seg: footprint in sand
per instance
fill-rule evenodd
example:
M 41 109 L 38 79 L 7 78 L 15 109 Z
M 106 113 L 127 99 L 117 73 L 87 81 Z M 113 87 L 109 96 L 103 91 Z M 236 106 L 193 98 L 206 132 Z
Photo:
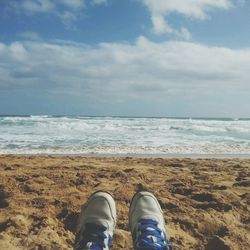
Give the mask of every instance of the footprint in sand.
M 224 240 L 217 236 L 214 236 L 214 237 L 210 239 L 205 247 L 205 250 L 229 250 L 231 249 L 226 243 Z
M 186 188 L 182 187 L 184 188 L 174 188 L 172 191 L 173 193 L 178 194 L 185 196 L 191 195 L 193 191 L 194 190 L 190 188 Z
M 9 171 L 14 170 L 14 168 L 10 166 L 6 166 L 4 169 L 5 171 Z
M 9 220 L 7 220 L 1 223 L 0 224 L 0 233 L 4 232 L 7 228 L 11 226 L 11 224 Z
M 38 208 L 40 209 L 45 208 L 48 203 L 48 201 L 44 198 L 40 197 L 42 198 L 34 198 L 31 202 L 33 207 Z
M 213 194 L 209 193 L 197 193 L 192 196 L 192 199 L 198 202 L 197 204 L 194 204 L 194 207 L 200 209 L 206 210 L 208 209 L 212 209 L 216 210 L 220 212 L 227 212 L 231 210 L 232 209 L 232 205 L 219 201 Z
M 9 206 L 9 202 L 7 200 L 8 198 L 12 196 L 13 195 L 9 192 L 5 190 L 5 186 L 4 185 L 0 185 L 0 209 L 3 208 L 7 208 Z
M 244 187 L 250 187 L 250 180 L 242 180 L 240 181 L 239 181 L 233 184 L 233 186 Z
M 19 176 L 18 176 L 14 179 L 19 182 L 24 182 L 30 179 L 28 178 L 30 177 L 23 175 Z
M 0 209 L 7 208 L 9 205 L 8 201 L 4 199 L 1 199 L 0 197 Z M 0 195 L 1 195 L 1 194 L 0 193 Z
M 200 202 L 210 202 L 215 201 L 215 199 L 213 195 L 214 194 L 208 193 L 196 193 L 198 194 L 194 194 L 192 197 L 192 199 L 193 199 Z
M 168 201 L 166 200 L 160 199 L 158 200 L 162 209 L 166 209 L 171 211 L 171 210 L 175 211 L 180 209 L 178 205 L 174 203 Z
M 216 186 L 212 186 L 211 189 L 216 190 L 224 190 L 228 189 L 228 187 L 224 185 L 214 185 Z
M 65 208 L 57 215 L 57 219 L 58 219 L 63 222 L 65 230 L 68 230 L 74 233 L 75 233 L 77 221 L 79 213 L 72 211 L 66 208 Z

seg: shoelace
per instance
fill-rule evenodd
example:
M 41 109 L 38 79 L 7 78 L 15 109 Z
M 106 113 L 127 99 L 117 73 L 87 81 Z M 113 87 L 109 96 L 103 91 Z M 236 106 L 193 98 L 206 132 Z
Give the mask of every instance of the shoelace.
M 149 249 L 152 250 L 170 250 L 172 246 L 168 243 L 165 235 L 162 231 L 158 226 L 158 222 L 153 220 L 147 219 L 143 219 L 139 221 L 140 224 L 139 229 L 140 233 L 137 239 L 136 245 L 136 249 L 139 250 Z
M 101 250 L 105 248 L 105 243 L 104 241 L 107 237 L 104 232 L 108 229 L 104 226 L 96 224 L 90 223 L 88 223 L 82 235 L 83 235 L 83 239 L 79 242 L 79 246 L 77 249 L 77 250 L 84 249 L 97 250 Z

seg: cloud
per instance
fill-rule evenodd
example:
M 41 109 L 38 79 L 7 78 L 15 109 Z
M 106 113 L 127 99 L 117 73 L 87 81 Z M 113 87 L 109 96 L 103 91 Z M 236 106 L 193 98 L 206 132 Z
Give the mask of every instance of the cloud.
M 92 2 L 92 5 L 96 5 L 107 4 L 107 0 L 92 0 L 91 4 Z
M 189 30 L 184 27 L 183 27 L 178 31 L 176 31 L 177 38 L 178 36 L 180 37 L 185 39 L 183 40 L 190 40 L 192 39 L 192 35 Z
M 73 10 L 80 10 L 85 7 L 85 1 L 83 0 L 60 0 L 60 1 L 64 6 L 68 7 Z
M 62 96 L 70 96 L 72 101 L 79 100 L 77 107 L 83 102 L 90 100 L 91 104 L 102 109 L 105 105 L 109 105 L 108 110 L 116 109 L 123 110 L 129 105 L 136 105 L 140 102 L 142 112 L 144 106 L 163 112 L 165 107 L 176 110 L 175 106 L 178 105 L 188 109 L 189 105 L 193 105 L 190 110 L 203 109 L 201 103 L 205 103 L 216 106 L 213 110 L 221 109 L 217 107 L 223 104 L 229 112 L 232 110 L 245 111 L 250 109 L 248 101 L 241 104 L 236 104 L 250 99 L 250 78 L 249 74 L 250 62 L 250 49 L 232 49 L 221 47 L 212 47 L 192 42 L 169 42 L 155 43 L 144 37 L 139 37 L 134 44 L 122 43 L 101 43 L 95 47 L 68 41 L 19 41 L 9 44 L 0 43 L 0 93 L 19 93 L 20 98 L 28 93 L 33 96 L 50 96 L 52 100 L 57 100 Z
M 41 40 L 41 38 L 39 34 L 35 32 L 31 31 L 24 31 L 26 32 L 19 33 L 18 36 L 24 39 L 29 40 Z
M 167 20 L 165 20 L 164 16 L 161 14 L 154 14 L 153 16 L 152 14 L 151 20 L 152 18 L 152 23 L 154 28 L 154 32 L 157 34 L 171 33 L 173 32 L 173 28 L 168 24 Z
M 7 5 L 9 12 L 14 10 L 18 13 L 28 15 L 46 14 L 53 15 L 59 18 L 62 22 L 68 28 L 82 16 L 84 10 L 89 7 L 96 5 L 107 4 L 107 0 L 11 0 L 3 4 L 6 8 Z
M 149 9 L 153 14 L 156 13 L 167 14 L 173 12 L 174 12 L 190 17 L 198 19 L 203 19 L 207 18 L 207 12 L 212 9 L 228 9 L 232 7 L 232 1 L 230 0 L 188 0 L 184 1 L 180 0 L 143 0 L 144 3 Z
M 51 90 L 59 89 L 67 94 L 68 88 L 77 95 L 79 90 L 92 90 L 96 94 L 96 89 L 101 89 L 101 92 L 109 94 L 109 91 L 119 93 L 121 89 L 131 92 L 132 95 L 135 89 L 139 90 L 143 92 L 144 86 L 146 91 L 151 88 L 167 91 L 173 88 L 181 91 L 184 89 L 188 90 L 203 87 L 212 90 L 214 85 L 219 84 L 226 87 L 242 86 L 249 88 L 246 83 L 250 81 L 250 77 L 248 73 L 250 65 L 250 49 L 236 50 L 220 47 L 210 47 L 196 43 L 186 42 L 174 42 L 154 43 L 144 37 L 139 37 L 135 44 L 111 43 L 102 43 L 95 47 L 69 42 L 50 42 L 32 41 L 14 42 L 9 45 L 0 43 L 0 67 L 2 72 L 6 72 L 1 77 L 0 83 L 9 82 L 8 88 L 12 88 L 22 81 L 22 86 L 25 86 L 25 75 L 35 77 L 34 87 L 47 88 Z M 22 75 L 21 79 L 16 79 L 16 75 Z M 48 85 L 44 86 L 45 81 Z
M 65 11 L 61 12 L 58 12 L 57 14 L 60 19 L 67 29 L 70 29 L 71 28 L 73 23 L 75 23 L 78 19 L 80 15 L 79 13 L 75 13 L 70 11 Z
M 189 30 L 188 32 L 186 28 L 184 33 L 182 32 L 183 28 L 179 30 L 174 29 L 168 22 L 167 19 L 168 15 L 172 13 L 176 13 L 182 15 L 186 17 L 200 20 L 204 20 L 208 18 L 208 13 L 213 10 L 218 9 L 226 10 L 233 7 L 233 0 L 184 0 L 186 1 L 180 0 L 141 0 L 146 7 L 147 7 L 151 14 L 151 18 L 153 27 L 153 32 L 158 35 L 168 33 L 179 34 L 179 37 L 182 33 L 184 38 L 189 39 L 190 35 Z M 187 36 L 187 32 L 189 33 Z
M 28 14 L 45 13 L 53 11 L 55 8 L 55 4 L 50 0 L 26 0 L 16 1 L 12 0 L 14 1 L 10 1 L 10 3 L 17 11 L 21 12 L 23 11 Z

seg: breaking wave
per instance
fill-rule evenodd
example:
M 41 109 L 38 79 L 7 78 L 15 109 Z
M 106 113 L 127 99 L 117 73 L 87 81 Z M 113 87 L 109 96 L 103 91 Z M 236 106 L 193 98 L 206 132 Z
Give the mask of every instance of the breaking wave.
M 156 118 L 114 117 L 109 117 L 57 116 L 4 116 L 0 117 L 0 154 L 110 154 L 250 154 L 250 120 L 246 119 L 200 119 Z

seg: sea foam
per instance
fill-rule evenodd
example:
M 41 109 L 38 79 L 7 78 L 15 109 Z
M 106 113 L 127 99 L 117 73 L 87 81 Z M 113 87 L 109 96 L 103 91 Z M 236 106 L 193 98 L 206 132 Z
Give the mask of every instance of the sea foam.
M 146 118 L 124 117 L 94 117 L 72 116 L 57 117 L 51 116 L 30 116 L 20 117 L 2 116 L 0 119 L 0 154 L 238 154 L 250 154 L 250 120 L 246 119 L 210 119 Z

